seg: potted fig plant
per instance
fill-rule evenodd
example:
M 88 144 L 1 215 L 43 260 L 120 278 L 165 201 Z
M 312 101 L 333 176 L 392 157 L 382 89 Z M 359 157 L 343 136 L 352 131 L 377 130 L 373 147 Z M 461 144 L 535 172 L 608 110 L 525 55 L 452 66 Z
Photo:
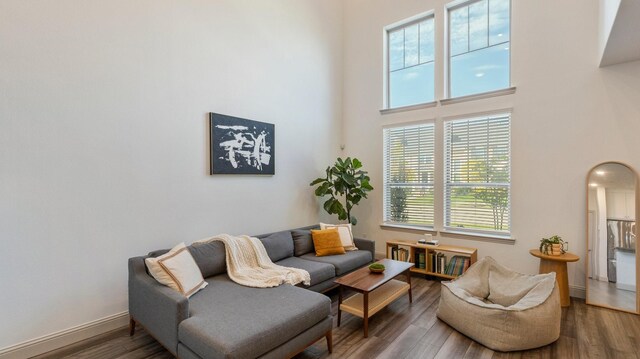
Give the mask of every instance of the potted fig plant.
M 357 219 L 351 213 L 352 208 L 359 203 L 362 198 L 367 198 L 367 193 L 373 189 L 369 182 L 370 178 L 367 171 L 362 170 L 362 163 L 356 158 L 347 157 L 346 159 L 338 158 L 334 165 L 326 168 L 326 176 L 318 178 L 311 182 L 309 186 L 318 186 L 315 190 L 315 195 L 319 197 L 330 196 L 324 203 L 323 208 L 330 214 L 337 214 L 339 220 L 346 220 L 353 225 L 356 225 Z
M 565 242 L 559 235 L 554 235 L 549 238 L 542 238 L 540 242 L 540 247 L 539 249 L 541 253 L 548 255 L 553 255 L 555 256 L 560 255 L 566 252 L 565 246 L 569 242 Z

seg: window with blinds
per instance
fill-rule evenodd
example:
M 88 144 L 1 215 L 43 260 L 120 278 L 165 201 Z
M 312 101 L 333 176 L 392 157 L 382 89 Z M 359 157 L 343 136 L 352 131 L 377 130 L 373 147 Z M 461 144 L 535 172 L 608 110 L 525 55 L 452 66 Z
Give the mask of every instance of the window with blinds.
M 428 123 L 401 127 L 387 128 L 383 130 L 384 142 L 384 223 L 389 224 L 396 224 L 429 227 L 434 227 L 434 123 Z
M 446 121 L 445 126 L 445 202 L 445 229 L 460 231 L 483 232 L 488 234 L 509 235 L 510 228 L 510 113 L 486 117 Z

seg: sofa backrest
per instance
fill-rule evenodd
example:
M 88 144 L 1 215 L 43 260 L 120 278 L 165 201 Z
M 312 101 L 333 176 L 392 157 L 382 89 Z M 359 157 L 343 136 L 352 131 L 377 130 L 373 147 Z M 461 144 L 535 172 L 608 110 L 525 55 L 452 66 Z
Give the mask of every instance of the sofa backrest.
M 294 255 L 299 256 L 303 255 L 307 253 L 313 252 L 315 251 L 310 229 L 297 229 L 291 231 L 292 236 L 293 240 L 294 250 Z
M 319 225 L 314 225 L 293 229 L 285 232 L 289 232 L 292 239 L 293 245 L 293 250 L 287 257 L 296 256 L 300 256 L 307 253 L 314 251 L 314 248 L 310 230 L 313 229 L 320 229 Z M 264 245 L 271 259 L 275 262 L 286 257 L 282 257 L 276 260 L 270 251 L 270 250 L 267 244 Z M 283 232 L 277 232 L 255 236 L 261 239 Z M 274 256 L 278 258 L 278 255 Z
M 201 271 L 204 278 L 220 274 L 226 273 L 226 255 L 224 243 L 217 241 L 201 244 L 193 244 L 187 247 Z
M 294 244 L 291 231 L 283 231 L 274 233 L 263 237 L 258 237 L 263 244 L 271 260 L 274 262 L 290 257 L 294 256 Z
M 296 229 L 264 234 L 256 236 L 262 241 L 271 260 L 274 262 L 293 256 L 299 256 L 310 252 L 314 250 L 313 243 L 311 239 L 310 229 L 318 229 L 319 225 L 313 225 Z M 222 242 L 214 241 L 209 243 L 199 244 L 193 244 L 187 247 L 201 271 L 204 278 L 220 274 L 226 273 L 226 256 L 225 247 Z M 156 257 L 169 252 L 168 248 L 149 252 L 148 257 Z
M 211 242 L 202 244 L 200 243 L 187 246 L 187 248 L 198 266 L 204 278 L 224 273 L 226 273 L 226 258 L 225 247 L 222 242 Z M 147 257 L 157 257 L 166 253 L 170 250 L 168 249 L 160 249 L 148 253 Z

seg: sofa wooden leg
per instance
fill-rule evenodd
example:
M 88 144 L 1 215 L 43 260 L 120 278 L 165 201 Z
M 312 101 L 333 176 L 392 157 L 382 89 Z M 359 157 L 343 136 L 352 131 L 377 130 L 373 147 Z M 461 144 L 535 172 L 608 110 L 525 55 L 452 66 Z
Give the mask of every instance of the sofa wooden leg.
M 135 331 L 136 323 L 132 316 L 131 318 L 130 316 L 129 327 L 129 335 L 132 336 L 134 335 Z
M 329 330 L 326 335 L 327 344 L 328 348 L 328 351 L 331 355 L 333 349 L 332 336 L 332 330 Z

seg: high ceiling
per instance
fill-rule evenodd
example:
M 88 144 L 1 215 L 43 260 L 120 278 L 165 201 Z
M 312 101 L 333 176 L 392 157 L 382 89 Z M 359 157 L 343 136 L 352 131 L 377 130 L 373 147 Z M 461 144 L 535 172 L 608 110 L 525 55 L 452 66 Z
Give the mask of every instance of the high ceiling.
M 600 67 L 608 66 L 626 62 L 640 60 L 640 0 L 618 0 L 619 4 L 617 10 L 601 9 L 606 12 L 611 10 L 611 14 L 603 14 L 603 16 L 612 16 L 610 20 L 604 19 L 603 21 L 611 26 L 609 36 L 604 36 L 606 42 L 600 63 Z M 616 1 L 610 0 L 600 0 L 607 2 L 605 6 L 615 6 Z M 601 29 L 601 31 L 608 31 L 608 29 Z

